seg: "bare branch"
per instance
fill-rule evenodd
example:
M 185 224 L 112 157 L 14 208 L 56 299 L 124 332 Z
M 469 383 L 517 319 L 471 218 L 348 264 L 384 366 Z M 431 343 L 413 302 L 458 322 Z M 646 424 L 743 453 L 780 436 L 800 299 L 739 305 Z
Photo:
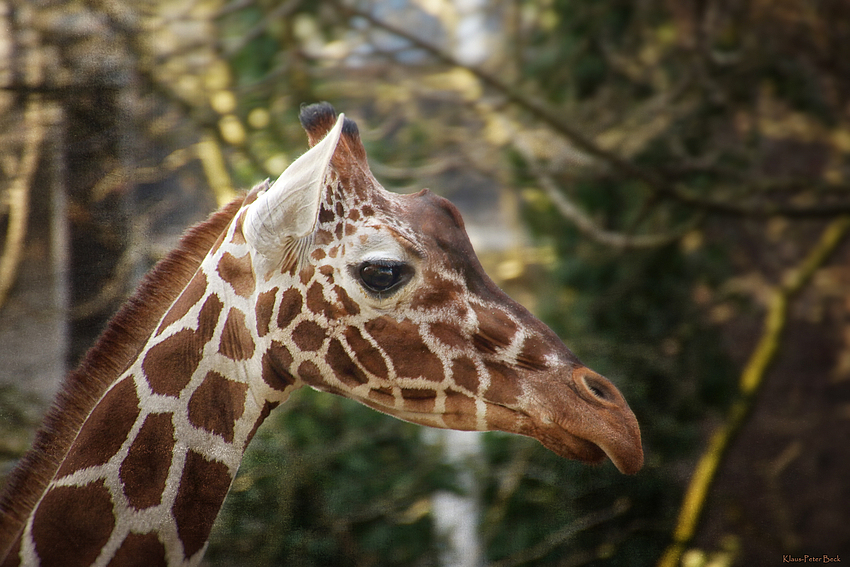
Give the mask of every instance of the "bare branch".
M 30 97 L 23 116 L 24 144 L 16 173 L 7 192 L 9 211 L 9 218 L 5 242 L 0 262 L 0 307 L 4 304 L 10 290 L 15 281 L 22 255 L 26 231 L 29 207 L 29 194 L 33 176 L 40 158 L 41 150 L 46 131 L 45 104 L 38 95 Z
M 492 563 L 489 567 L 513 567 L 523 565 L 545 556 L 553 550 L 580 532 L 609 521 L 625 513 L 630 507 L 630 503 L 625 500 L 620 500 L 608 509 L 595 511 L 575 521 L 548 535 L 544 540 L 529 548 L 521 551 L 505 559 Z
M 696 222 L 691 222 L 671 232 L 647 235 L 631 235 L 607 230 L 599 226 L 592 220 L 574 203 L 564 194 L 549 174 L 544 171 L 527 145 L 522 142 L 520 136 L 513 136 L 513 145 L 522 155 L 539 184 L 559 213 L 576 227 L 581 233 L 595 241 L 621 250 L 643 248 L 652 248 L 666 245 L 677 240 L 695 226 Z
M 838 203 L 826 205 L 796 206 L 780 203 L 737 202 L 700 197 L 688 189 L 681 183 L 667 179 L 603 148 L 576 130 L 559 114 L 542 101 L 527 94 L 478 67 L 465 64 L 439 47 L 418 37 L 413 33 L 376 18 L 368 12 L 348 5 L 340 0 L 335 0 L 335 4 L 349 16 L 361 18 L 376 27 L 404 39 L 417 48 L 427 52 L 443 63 L 469 71 L 485 85 L 502 95 L 505 99 L 546 124 L 580 150 L 604 163 L 623 176 L 642 181 L 647 187 L 659 196 L 714 215 L 763 217 L 780 216 L 801 218 L 806 217 L 823 217 L 827 218 L 850 213 L 850 202 Z
M 679 565 L 682 555 L 695 535 L 705 508 L 707 498 L 723 460 L 734 438 L 746 422 L 768 370 L 774 361 L 779 350 L 783 332 L 788 322 L 788 313 L 792 299 L 799 293 L 842 241 L 850 228 L 850 216 L 843 216 L 831 222 L 822 234 L 819 241 L 799 265 L 773 290 L 765 319 L 763 332 L 739 379 L 738 398 L 732 406 L 724 422 L 712 436 L 705 451 L 699 460 L 682 504 L 673 537 L 673 543 L 667 548 L 657 567 L 675 567 Z

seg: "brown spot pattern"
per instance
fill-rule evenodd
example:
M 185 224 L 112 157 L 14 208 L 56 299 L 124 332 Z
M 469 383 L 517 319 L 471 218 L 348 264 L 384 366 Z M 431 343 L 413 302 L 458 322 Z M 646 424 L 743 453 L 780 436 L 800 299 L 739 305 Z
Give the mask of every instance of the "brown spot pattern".
M 242 415 L 244 411 L 245 396 L 248 388 L 246 384 L 239 383 L 228 380 L 218 372 L 209 371 L 201 384 L 193 394 L 188 405 L 188 417 L 190 422 L 197 427 L 221 436 L 228 443 L 233 441 L 235 423 Z
M 208 538 L 212 526 L 231 484 L 232 479 L 226 465 L 217 461 L 210 461 L 194 451 L 188 451 L 179 487 L 172 510 L 177 527 L 178 536 L 183 544 L 185 558 L 190 558 L 203 548 Z
M 255 435 L 260 426 L 268 416 L 272 410 L 278 406 L 280 402 L 274 402 L 266 401 L 259 416 L 246 439 L 243 452 Z
M 278 329 L 286 329 L 296 316 L 302 312 L 303 306 L 303 301 L 301 293 L 296 289 L 290 288 L 283 293 L 279 309 L 277 320 Z
M 206 301 L 200 312 L 198 330 L 183 329 L 151 348 L 145 356 L 142 367 L 154 393 L 176 397 L 188 383 L 202 358 L 204 346 L 211 339 L 223 305 L 216 295 L 211 295 Z
M 106 463 L 120 448 L 128 436 L 140 411 L 138 398 L 132 376 L 122 380 L 111 389 L 96 406 L 82 427 L 60 468 L 57 475 L 60 478 L 81 469 Z
M 338 285 L 335 285 L 333 289 L 338 301 L 341 306 L 344 313 L 350 315 L 356 315 L 360 313 L 360 308 L 350 297 L 345 290 L 345 289 Z
M 13 545 L 10 549 L 5 559 L 3 560 L 2 567 L 20 567 L 20 557 L 21 539 L 22 535 L 19 534 Z
M 232 238 L 231 242 L 237 245 L 241 245 L 247 243 L 244 237 L 243 226 L 244 219 L 247 213 L 247 211 L 243 209 L 243 211 L 236 219 L 236 224 L 234 232 Z M 243 202 L 243 207 L 251 203 L 247 202 Z M 258 197 L 254 196 L 251 202 Z M 223 233 L 223 235 L 227 233 L 226 229 Z
M 483 352 L 492 354 L 503 348 L 510 346 L 512 340 L 518 329 L 515 323 L 501 309 L 488 309 L 472 306 L 478 320 L 478 329 L 473 338 L 474 345 Z
M 174 429 L 170 414 L 150 414 L 146 418 L 140 430 L 119 470 L 119 475 L 130 505 L 137 509 L 142 509 L 159 504 L 166 482 L 172 459 L 174 444 Z
M 314 238 L 314 243 L 319 246 L 326 246 L 332 242 L 333 242 L 333 235 L 328 231 L 324 229 L 320 229 L 316 231 Z
M 308 265 L 300 271 L 299 276 L 302 285 L 306 285 L 312 280 L 315 273 L 315 269 L 313 265 Z
M 305 351 L 316 351 L 320 349 L 326 337 L 326 332 L 323 328 L 313 321 L 305 320 L 297 325 L 292 334 L 293 341 L 300 350 Z
M 151 532 L 146 534 L 129 533 L 109 563 L 107 567 L 167 567 L 166 550 L 156 533 Z
M 437 392 L 433 389 L 415 389 L 403 388 L 400 393 L 405 402 L 405 408 L 411 411 L 423 413 L 430 413 L 434 411 L 436 403 Z
M 522 391 L 519 376 L 516 371 L 506 365 L 500 363 L 489 361 L 483 362 L 490 373 L 491 380 L 490 385 L 485 394 L 486 399 L 495 403 L 503 405 L 510 405 L 515 404 Z
M 350 388 L 354 388 L 369 381 L 368 377 L 351 359 L 345 351 L 339 340 L 334 338 L 330 342 L 326 357 L 326 361 L 330 366 L 337 378 Z
M 432 335 L 440 342 L 447 346 L 455 348 L 459 348 L 467 346 L 467 342 L 458 325 L 452 325 L 441 322 L 437 322 L 429 324 L 429 329 Z
M 229 312 L 223 328 L 220 342 L 219 351 L 221 354 L 233 360 L 246 360 L 252 357 L 255 349 L 255 345 L 251 333 L 247 327 L 246 322 L 245 314 L 235 308 L 231 308 Z
M 527 338 L 524 342 L 522 349 L 517 358 L 518 366 L 528 369 L 541 371 L 547 369 L 546 356 L 550 351 L 544 341 L 533 338 Z
M 276 287 L 268 291 L 260 293 L 257 302 L 255 309 L 255 313 L 257 325 L 257 332 L 259 337 L 263 337 L 269 332 L 271 320 L 278 290 Z
M 479 388 L 480 380 L 477 369 L 473 361 L 469 358 L 465 356 L 461 356 L 452 361 L 452 376 L 455 383 L 459 386 L 465 388 L 472 393 L 477 393 Z
M 295 383 L 295 379 L 289 370 L 293 362 L 293 357 L 287 348 L 281 342 L 273 341 L 269 348 L 264 354 L 262 358 L 262 377 L 265 383 L 276 390 L 283 391 L 288 387 Z
M 388 369 L 380 351 L 364 338 L 357 327 L 348 327 L 345 332 L 344 336 L 351 350 L 355 355 L 358 361 L 366 370 L 380 379 L 387 379 L 389 375 Z
M 439 358 L 433 353 L 420 336 L 418 325 L 406 320 L 389 322 L 388 318 L 383 317 L 366 322 L 366 330 L 376 341 L 389 356 L 399 377 L 419 377 L 438 382 L 444 379 L 443 367 Z
M 447 427 L 451 428 L 466 429 L 474 428 L 476 412 L 477 410 L 474 398 L 453 390 L 449 390 L 445 401 L 446 409 L 444 416 L 444 421 Z
M 333 211 L 327 209 L 324 203 L 322 205 L 319 212 L 318 219 L 319 223 L 328 223 L 334 220 L 335 216 Z
M 191 307 L 198 303 L 206 292 L 207 284 L 207 279 L 204 273 L 199 270 L 179 297 L 174 303 L 166 315 L 157 331 L 156 335 L 160 334 L 169 326 L 176 321 L 184 317 Z
M 328 265 L 320 266 L 319 271 L 325 278 L 331 285 L 334 281 L 334 274 L 335 270 L 333 266 Z
M 320 370 L 316 365 L 316 364 L 310 361 L 303 361 L 298 368 L 298 374 L 304 382 L 312 386 L 317 387 L 323 385 L 323 378 Z
M 239 259 L 228 252 L 225 252 L 218 263 L 217 270 L 222 279 L 228 283 L 238 295 L 247 298 L 253 293 L 255 286 L 255 281 L 251 263 L 251 259 L 249 253 Z
M 395 403 L 395 399 L 392 393 L 392 389 L 385 387 L 381 387 L 377 388 L 374 388 L 369 391 L 369 399 L 379 405 L 386 407 L 394 407 Z
M 460 285 L 452 281 L 442 279 L 430 272 L 425 273 L 426 285 L 422 286 L 412 298 L 411 307 L 416 310 L 423 310 L 428 311 L 455 302 L 457 297 L 462 297 L 463 289 Z M 465 312 L 459 314 L 459 318 L 465 315 Z
M 61 565 L 65 567 L 87 566 L 94 562 L 110 536 L 115 524 L 112 501 L 108 489 L 100 481 L 80 487 L 54 487 L 47 492 L 40 503 L 33 518 L 32 533 L 42 565 Z
M 306 304 L 308 309 L 315 314 L 322 314 L 329 319 L 334 319 L 337 315 L 337 309 L 325 299 L 323 292 L 323 286 L 318 282 L 314 282 L 307 290 Z

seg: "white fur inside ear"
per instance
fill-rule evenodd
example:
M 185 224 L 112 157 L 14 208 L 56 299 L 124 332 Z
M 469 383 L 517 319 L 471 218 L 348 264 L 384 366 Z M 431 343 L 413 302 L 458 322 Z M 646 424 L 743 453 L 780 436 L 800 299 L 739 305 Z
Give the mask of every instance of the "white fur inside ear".
M 316 226 L 328 168 L 339 140 L 345 116 L 340 114 L 335 125 L 321 141 L 291 164 L 280 176 L 275 183 L 249 206 L 245 216 L 243 231 L 246 241 L 258 253 L 265 258 L 266 264 L 273 266 L 278 264 L 298 245 L 291 241 L 305 238 L 312 234 Z

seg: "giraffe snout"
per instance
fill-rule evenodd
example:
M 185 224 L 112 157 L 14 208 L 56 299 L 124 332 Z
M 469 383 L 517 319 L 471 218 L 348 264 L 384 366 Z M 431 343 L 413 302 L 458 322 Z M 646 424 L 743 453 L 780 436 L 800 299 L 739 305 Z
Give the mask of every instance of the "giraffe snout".
M 620 392 L 611 382 L 597 373 L 583 366 L 572 368 L 565 385 L 561 379 L 541 388 L 540 400 L 548 400 L 542 406 L 546 412 L 539 417 L 537 430 L 534 435 L 549 449 L 562 456 L 590 463 L 599 463 L 607 456 L 623 474 L 633 474 L 639 471 L 643 464 L 643 454 L 640 431 L 637 419 Z

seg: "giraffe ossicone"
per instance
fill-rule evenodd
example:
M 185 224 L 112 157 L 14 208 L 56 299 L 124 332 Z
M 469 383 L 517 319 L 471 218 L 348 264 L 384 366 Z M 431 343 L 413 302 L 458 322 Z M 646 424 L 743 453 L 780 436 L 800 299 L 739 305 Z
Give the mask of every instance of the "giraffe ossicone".
M 484 273 L 466 234 L 459 211 L 446 200 L 427 191 L 405 196 L 388 192 L 372 177 L 356 125 L 325 103 L 302 108 L 301 119 L 312 147 L 272 184 L 262 183 L 187 233 L 180 245 L 150 273 L 65 385 L 32 447 L 10 478 L 0 501 L 0 565 L 198 565 L 203 554 L 209 533 L 248 443 L 269 412 L 302 385 L 354 399 L 385 413 L 422 425 L 465 430 L 499 430 L 533 437 L 560 456 L 597 464 L 607 456 L 623 473 L 636 473 L 644 463 L 639 430 L 634 414 L 613 384 L 580 363 L 553 331 L 504 294 Z

